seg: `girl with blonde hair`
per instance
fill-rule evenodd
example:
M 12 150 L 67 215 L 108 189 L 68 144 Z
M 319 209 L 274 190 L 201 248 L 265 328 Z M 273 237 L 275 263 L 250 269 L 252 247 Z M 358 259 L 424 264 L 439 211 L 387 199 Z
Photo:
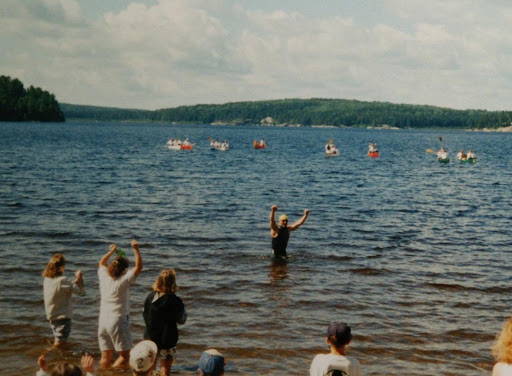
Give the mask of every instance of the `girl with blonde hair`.
M 512 318 L 509 318 L 504 324 L 502 329 L 497 338 L 492 348 L 492 352 L 497 362 L 493 368 L 492 376 L 512 376 Z
M 57 253 L 52 256 L 42 274 L 44 278 L 43 283 L 43 291 L 46 317 L 50 324 L 54 338 L 54 346 L 59 346 L 66 342 L 69 336 L 71 329 L 72 305 L 72 294 L 84 295 L 84 287 L 82 271 L 78 270 L 75 273 L 75 279 L 71 282 L 63 275 L 66 262 L 64 255 Z
M 143 316 L 146 326 L 144 336 L 145 339 L 149 339 L 156 343 L 158 347 L 160 358 L 160 376 L 168 376 L 176 353 L 176 346 L 178 339 L 178 333 L 177 324 L 185 324 L 187 316 L 183 302 L 179 297 L 175 295 L 177 289 L 176 278 L 176 274 L 174 269 L 164 269 L 159 274 L 152 286 L 152 290 L 145 299 Z

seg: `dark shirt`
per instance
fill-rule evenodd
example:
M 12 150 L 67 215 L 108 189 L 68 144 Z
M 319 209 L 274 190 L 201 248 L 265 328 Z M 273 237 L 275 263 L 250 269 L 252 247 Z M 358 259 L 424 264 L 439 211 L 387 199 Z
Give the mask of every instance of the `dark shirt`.
M 277 233 L 278 233 L 277 237 L 273 237 L 272 240 L 272 248 L 274 252 L 274 256 L 277 257 L 285 258 L 287 257 L 286 250 L 289 238 L 289 234 L 290 232 L 288 228 L 289 227 L 281 227 L 281 225 L 278 229 Z
M 159 349 L 169 349 L 176 346 L 178 339 L 178 334 L 177 323 L 183 323 L 183 319 L 185 307 L 181 299 L 174 294 L 170 293 L 162 295 L 153 302 L 156 292 L 152 291 L 147 297 L 144 304 L 144 310 L 143 315 L 146 326 L 144 334 L 144 339 L 149 339 L 156 343 Z

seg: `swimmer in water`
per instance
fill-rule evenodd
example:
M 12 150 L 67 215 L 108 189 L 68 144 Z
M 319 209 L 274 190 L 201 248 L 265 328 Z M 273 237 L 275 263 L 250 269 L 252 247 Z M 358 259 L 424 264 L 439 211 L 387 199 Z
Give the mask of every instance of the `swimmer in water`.
M 279 218 L 279 225 L 276 224 L 275 219 L 275 213 L 278 208 L 275 204 L 271 207 L 270 218 L 270 231 L 272 239 L 272 247 L 275 257 L 282 258 L 287 258 L 286 250 L 289 238 L 290 232 L 295 230 L 299 228 L 303 224 L 304 224 L 309 215 L 309 210 L 304 208 L 304 213 L 302 217 L 297 221 L 291 225 L 288 225 L 288 217 L 285 215 L 281 215 Z

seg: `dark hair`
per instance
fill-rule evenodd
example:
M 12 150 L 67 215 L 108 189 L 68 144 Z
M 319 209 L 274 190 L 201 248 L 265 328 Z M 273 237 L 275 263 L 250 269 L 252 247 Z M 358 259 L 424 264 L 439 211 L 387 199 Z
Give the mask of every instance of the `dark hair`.
M 82 376 L 83 374 L 82 370 L 77 366 L 73 364 L 61 361 L 54 364 L 51 368 L 49 374 L 51 376 Z
M 114 279 L 116 279 L 123 275 L 123 274 L 128 267 L 129 266 L 129 262 L 125 257 L 119 256 L 112 261 L 108 267 L 108 271 L 110 276 Z
M 342 346 L 347 345 L 352 339 L 351 328 L 346 323 L 336 322 L 332 322 L 329 326 L 327 332 L 327 337 L 329 344 L 330 344 L 338 348 Z

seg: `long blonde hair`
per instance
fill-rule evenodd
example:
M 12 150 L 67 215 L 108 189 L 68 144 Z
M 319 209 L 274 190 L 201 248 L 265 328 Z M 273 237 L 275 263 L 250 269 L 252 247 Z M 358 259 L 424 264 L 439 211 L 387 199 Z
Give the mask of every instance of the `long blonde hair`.
M 60 253 L 57 253 L 53 255 L 42 273 L 42 277 L 53 278 L 59 276 L 63 274 L 63 268 L 66 262 L 64 255 Z
M 510 318 L 503 324 L 503 328 L 497 337 L 495 342 L 492 348 L 492 352 L 497 362 L 504 362 L 512 365 L 512 318 Z
M 163 269 L 160 273 L 153 284 L 152 289 L 157 292 L 164 293 L 175 293 L 177 289 L 176 278 L 176 273 L 174 269 Z

